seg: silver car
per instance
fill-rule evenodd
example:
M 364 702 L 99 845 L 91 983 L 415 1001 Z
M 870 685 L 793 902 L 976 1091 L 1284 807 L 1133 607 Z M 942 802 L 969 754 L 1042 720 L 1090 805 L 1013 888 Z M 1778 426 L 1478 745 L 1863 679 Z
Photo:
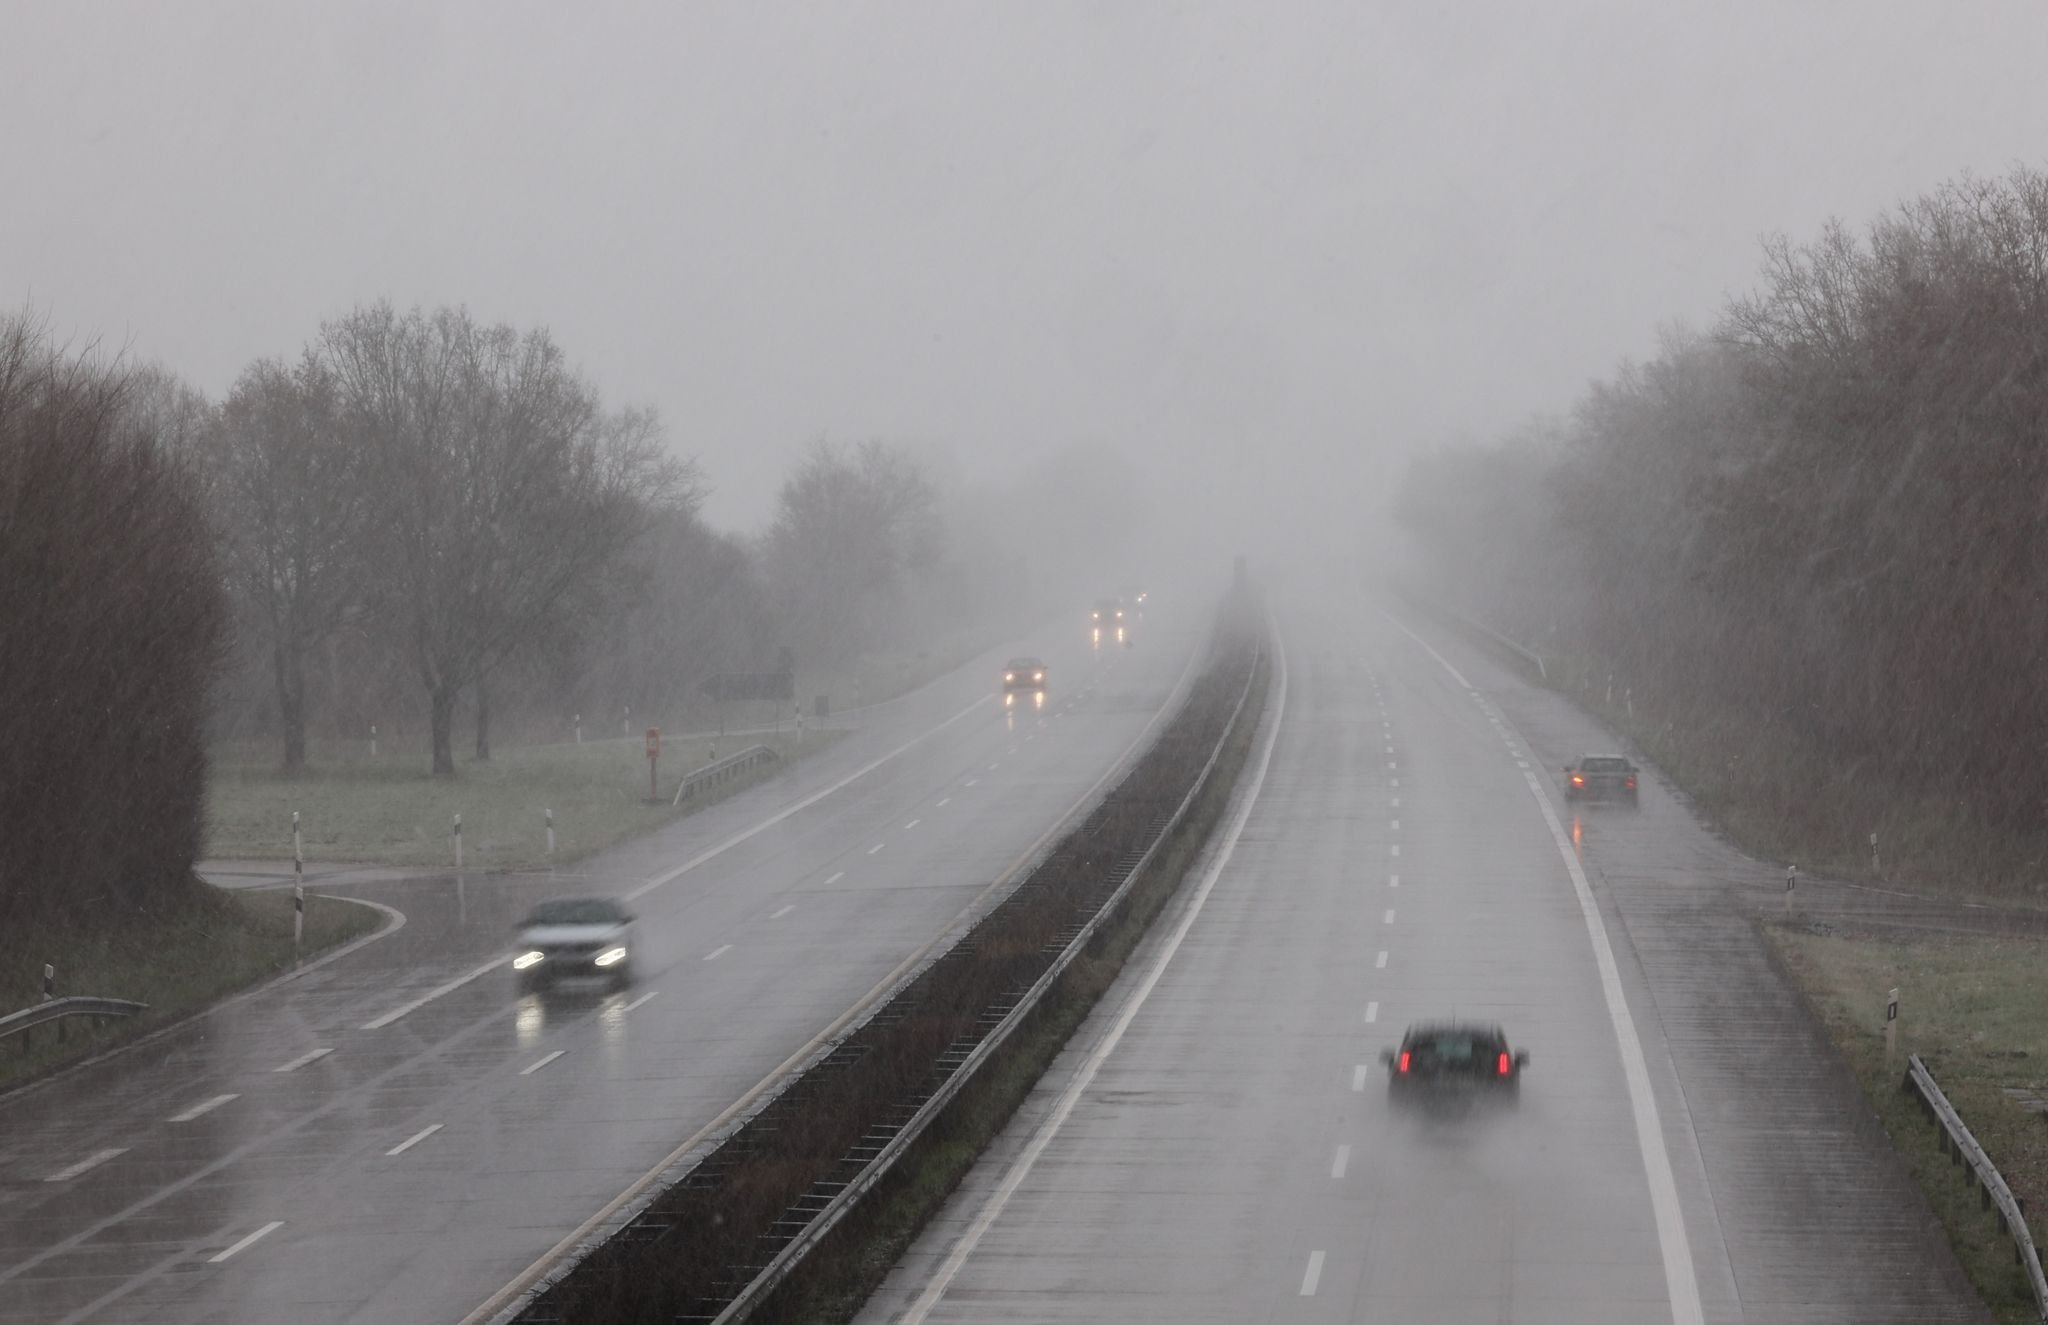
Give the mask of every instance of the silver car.
M 513 965 L 522 993 L 569 980 L 601 981 L 621 989 L 632 982 L 632 927 L 634 919 L 615 898 L 587 897 L 549 900 L 538 904 L 520 924 Z

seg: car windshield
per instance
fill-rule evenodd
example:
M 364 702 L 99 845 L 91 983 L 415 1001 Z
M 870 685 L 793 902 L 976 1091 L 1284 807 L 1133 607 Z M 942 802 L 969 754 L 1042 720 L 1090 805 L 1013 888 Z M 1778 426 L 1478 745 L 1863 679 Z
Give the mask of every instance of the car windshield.
M 623 921 L 624 915 L 617 903 L 609 899 L 567 899 L 544 902 L 534 907 L 527 917 L 526 925 L 584 925 L 615 924 Z

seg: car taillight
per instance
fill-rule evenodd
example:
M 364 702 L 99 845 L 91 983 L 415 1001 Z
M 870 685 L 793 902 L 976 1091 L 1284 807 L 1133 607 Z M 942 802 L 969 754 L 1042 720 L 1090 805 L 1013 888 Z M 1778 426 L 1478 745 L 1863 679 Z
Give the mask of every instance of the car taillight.
M 1411 1055 L 1409 1051 L 1402 1051 L 1399 1056 L 1398 1065 L 1398 1071 L 1403 1074 L 1408 1073 L 1410 1069 Z
M 1584 779 L 1582 775 L 1574 774 L 1571 779 L 1573 784 L 1579 786 L 1584 786 Z
M 1628 789 L 1635 789 L 1637 785 L 1636 777 L 1630 776 L 1625 779 L 1625 787 Z
M 1509 1076 L 1511 1069 L 1511 1062 L 1510 1053 L 1503 1052 L 1498 1055 L 1498 1071 L 1501 1076 Z

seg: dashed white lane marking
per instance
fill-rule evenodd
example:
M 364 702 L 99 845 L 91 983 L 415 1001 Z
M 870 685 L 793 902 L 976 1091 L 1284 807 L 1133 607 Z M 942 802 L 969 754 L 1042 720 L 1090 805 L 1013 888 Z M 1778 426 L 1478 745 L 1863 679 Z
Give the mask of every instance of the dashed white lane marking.
M 830 886 L 836 883 L 845 876 L 844 870 L 834 873 L 825 880 L 823 886 Z
M 1397 788 L 1401 785 L 1400 784 L 1398 777 L 1389 778 L 1390 787 Z
M 1617 962 L 1589 882 L 1540 780 L 1532 773 L 1525 773 L 1525 780 L 1538 805 L 1572 883 L 1594 951 L 1608 1013 L 1619 1048 L 1657 1228 L 1674 1325 L 1701 1325 L 1703 1310 L 1683 1216 L 1644 1053 L 1620 979 Z
M 100 1150 L 80 1161 L 46 1177 L 43 1181 L 52 1183 L 67 1181 L 127 1152 L 127 1146 Z
M 1384 911 L 1383 920 L 1383 924 L 1393 924 L 1395 917 L 1395 911 L 1391 908 Z
M 1336 1149 L 1331 1168 L 1330 1175 L 1332 1179 L 1341 1179 L 1345 1176 L 1352 1148 L 1347 1144 L 1339 1144 Z
M 1394 754 L 1396 749 L 1391 745 L 1385 746 L 1385 753 L 1390 756 Z
M 1390 831 L 1399 831 L 1400 827 L 1400 820 L 1398 818 L 1390 820 Z
M 277 1220 L 265 1224 L 217 1254 L 207 1259 L 209 1263 L 218 1264 L 229 1259 L 282 1226 L 283 1221 Z
M 1299 1292 L 1299 1296 L 1312 1296 L 1316 1293 L 1326 1253 L 1318 1248 L 1310 1253 Z
M 502 956 L 485 963 L 431 990 L 425 994 L 364 1024 L 360 1029 L 369 1030 L 379 1029 L 400 1019 L 427 1003 L 439 998 L 477 979 L 507 962 L 510 957 Z
M 707 954 L 702 960 L 706 962 L 715 961 L 733 949 L 733 944 L 724 944 Z
M 1364 1020 L 1368 1023 L 1376 1023 L 1380 1004 L 1376 1001 L 1369 1001 L 1365 1009 Z
M 904 825 L 904 830 L 907 831 L 915 829 L 921 823 L 921 819 L 917 818 L 913 818 Z
M 988 767 L 988 771 L 995 771 L 999 766 L 999 761 L 992 761 Z
M 1288 676 L 1284 646 L 1276 644 L 1274 658 L 1277 665 L 1271 708 L 1255 764 L 1238 797 L 1212 855 L 1180 917 L 1106 1035 L 1096 1044 L 993 1192 L 949 1252 L 920 1295 L 903 1316 L 898 1325 L 923 1325 L 983 1238 L 997 1221 L 1044 1151 L 1049 1146 L 1149 998 L 1203 910 L 1215 884 L 1229 864 L 1245 826 L 1260 797 L 1284 718 L 1288 691 Z
M 1401 798 L 1397 796 L 1390 799 L 1392 808 L 1399 808 L 1401 803 Z
M 1527 760 L 1517 759 L 1516 764 L 1518 768 L 1526 770 L 1529 766 Z
M 1396 844 L 1391 844 L 1389 849 L 1391 857 L 1398 858 L 1401 854 L 1401 850 L 1400 846 L 1397 842 Z
M 443 1128 L 444 1124 L 436 1123 L 428 1126 L 385 1152 L 386 1157 L 395 1156 L 403 1153 Z
M 936 803 L 936 808 L 942 808 L 950 803 L 951 797 L 947 796 L 939 799 Z
M 986 695 L 935 726 L 837 780 L 641 884 L 623 895 L 625 900 L 632 901 L 670 882 L 837 792 L 969 715 L 984 704 L 993 702 L 993 696 Z
M 566 1050 L 557 1050 L 551 1052 L 520 1070 L 520 1075 L 530 1075 L 540 1070 L 565 1054 Z
M 876 843 L 868 849 L 867 853 L 871 856 L 884 849 L 886 843 Z
M 1397 889 L 1400 885 L 1400 877 L 1398 873 L 1389 875 L 1389 886 Z
M 1391 771 L 1397 769 L 1397 763 L 1390 759 L 1387 763 L 1387 768 Z
M 1354 1066 L 1351 1089 L 1355 1092 L 1363 1092 L 1368 1072 L 1368 1066 L 1364 1064 L 1359 1064 Z
M 332 1047 L 323 1047 L 311 1051 L 291 1061 L 272 1069 L 276 1073 L 288 1073 L 293 1072 L 332 1053 Z
M 795 909 L 795 904 L 786 904 L 775 911 L 768 917 L 771 921 L 780 919 L 787 915 Z
M 972 787 L 978 784 L 978 778 L 967 778 L 964 784 L 967 787 Z
M 1384 969 L 1387 964 L 1389 954 L 1386 950 L 1382 950 L 1377 953 L 1375 964 L 1376 969 Z
M 659 990 L 649 990 L 622 1006 L 620 1010 L 622 1014 L 632 1012 L 658 995 Z
M 236 1092 L 219 1095 L 193 1105 L 169 1118 L 168 1122 L 175 1123 L 188 1122 L 240 1097 Z

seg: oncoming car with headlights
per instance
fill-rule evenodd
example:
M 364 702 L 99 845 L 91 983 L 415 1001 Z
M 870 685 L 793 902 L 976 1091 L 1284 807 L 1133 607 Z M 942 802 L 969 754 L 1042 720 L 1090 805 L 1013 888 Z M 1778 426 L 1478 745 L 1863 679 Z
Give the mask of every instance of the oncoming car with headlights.
M 1016 657 L 1008 662 L 1003 672 L 1002 689 L 1006 706 L 1014 704 L 1019 694 L 1031 694 L 1037 704 L 1042 705 L 1046 689 L 1047 670 L 1044 661 L 1033 657 Z
M 601 981 L 621 989 L 632 982 L 631 934 L 634 917 L 613 898 L 587 897 L 548 900 L 537 905 L 520 924 L 513 966 L 522 993 L 570 980 Z

